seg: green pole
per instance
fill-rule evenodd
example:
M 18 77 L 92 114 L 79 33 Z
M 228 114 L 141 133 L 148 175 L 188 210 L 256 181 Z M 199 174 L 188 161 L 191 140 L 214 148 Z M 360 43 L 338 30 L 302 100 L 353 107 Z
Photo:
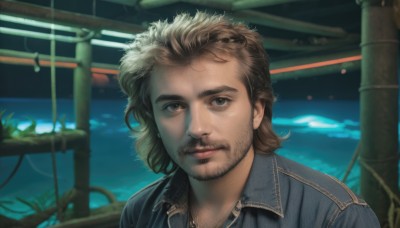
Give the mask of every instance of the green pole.
M 362 14 L 362 41 L 361 45 L 362 51 L 360 99 L 361 152 L 360 159 L 369 166 L 373 168 L 383 179 L 388 187 L 396 194 L 398 194 L 398 86 L 397 72 L 398 44 L 397 30 L 394 19 L 393 0 L 361 0 Z M 387 225 L 390 202 L 387 194 L 379 183 L 365 167 L 361 166 L 361 194 L 376 213 L 382 226 Z
M 89 216 L 90 212 L 89 203 L 89 199 L 90 155 L 90 127 L 89 123 L 90 117 L 91 89 L 91 75 L 92 51 L 90 40 L 89 40 L 76 43 L 76 59 L 79 63 L 77 67 L 74 71 L 74 100 L 76 124 L 76 129 L 82 130 L 87 133 L 87 139 L 85 143 L 77 149 L 75 150 L 74 157 L 74 164 L 75 188 L 77 191 L 77 196 L 74 201 L 74 217 L 82 217 Z M 78 34 L 78 36 L 83 37 L 87 35 L 84 31 Z

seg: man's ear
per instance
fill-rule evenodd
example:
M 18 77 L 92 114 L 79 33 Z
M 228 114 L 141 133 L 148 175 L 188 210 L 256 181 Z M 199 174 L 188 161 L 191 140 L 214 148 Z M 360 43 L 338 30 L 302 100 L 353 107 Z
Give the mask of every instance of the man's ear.
M 260 125 L 262 121 L 264 116 L 265 102 L 261 101 L 263 100 L 258 100 L 254 103 L 253 110 L 253 128 L 254 130 L 258 128 Z

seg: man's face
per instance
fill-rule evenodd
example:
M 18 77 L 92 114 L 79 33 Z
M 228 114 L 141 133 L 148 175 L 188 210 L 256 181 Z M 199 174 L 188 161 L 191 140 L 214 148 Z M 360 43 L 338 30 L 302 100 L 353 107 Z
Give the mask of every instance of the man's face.
M 159 67 L 152 73 L 150 80 L 150 96 L 156 123 L 164 145 L 169 155 L 179 167 L 183 169 L 189 176 L 198 180 L 209 180 L 218 178 L 224 175 L 234 168 L 249 156 L 253 156 L 252 142 L 254 129 L 258 128 L 262 119 L 264 107 L 262 103 L 258 101 L 252 108 L 244 83 L 240 80 L 239 64 L 235 58 L 227 58 L 228 62 L 222 63 L 205 58 L 195 59 L 189 66 Z

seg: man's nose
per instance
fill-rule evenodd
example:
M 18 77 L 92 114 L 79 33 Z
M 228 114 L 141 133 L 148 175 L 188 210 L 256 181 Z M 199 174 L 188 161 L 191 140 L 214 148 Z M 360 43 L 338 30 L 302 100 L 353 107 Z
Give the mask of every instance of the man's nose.
M 211 127 L 210 116 L 208 112 L 206 107 L 202 107 L 201 105 L 191 106 L 187 115 L 187 135 L 188 135 L 193 138 L 198 139 L 199 139 L 210 134 L 211 132 Z

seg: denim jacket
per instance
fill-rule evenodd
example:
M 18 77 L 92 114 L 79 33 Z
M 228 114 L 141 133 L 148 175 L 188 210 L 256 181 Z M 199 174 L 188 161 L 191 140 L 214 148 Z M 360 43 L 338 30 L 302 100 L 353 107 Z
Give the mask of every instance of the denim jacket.
M 265 227 L 271 228 L 280 227 L 288 228 L 297 227 L 309 228 L 332 227 L 344 228 L 349 227 L 361 228 L 380 227 L 377 217 L 368 205 L 343 184 L 337 180 L 327 175 L 318 172 L 273 153 L 269 154 L 256 153 L 252 168 L 241 197 L 225 222 L 223 227 L 242 227 L 246 228 Z M 189 186 L 188 178 L 181 169 L 157 181 L 132 196 L 128 201 L 123 211 L 120 224 L 120 228 L 136 228 L 155 227 L 184 228 L 188 227 L 187 201 Z

